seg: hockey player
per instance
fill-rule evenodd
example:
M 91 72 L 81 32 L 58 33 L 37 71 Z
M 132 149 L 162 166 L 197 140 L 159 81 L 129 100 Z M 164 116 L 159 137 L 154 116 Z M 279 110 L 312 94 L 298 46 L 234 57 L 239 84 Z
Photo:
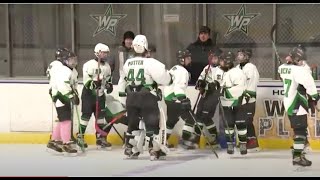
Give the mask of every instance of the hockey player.
M 174 127 L 179 120 L 180 116 L 185 122 L 182 133 L 183 145 L 187 147 L 187 149 L 195 149 L 195 143 L 189 140 L 194 139 L 194 122 L 189 112 L 191 109 L 191 104 L 190 100 L 186 95 L 186 91 L 188 86 L 189 76 L 189 72 L 184 68 L 191 64 L 191 53 L 187 50 L 179 50 L 177 53 L 177 65 L 173 66 L 169 71 L 172 76 L 173 82 L 171 85 L 164 87 L 164 98 L 167 108 L 167 116 L 168 118 L 166 123 L 167 141 L 172 133 Z M 169 143 L 167 148 L 172 148 L 175 146 Z
M 111 82 L 111 69 L 108 63 L 105 62 L 108 54 L 110 51 L 108 46 L 99 42 L 94 49 L 95 58 L 88 61 L 83 65 L 83 83 L 84 85 L 81 96 L 82 104 L 82 112 L 80 124 L 81 132 L 84 133 L 92 114 L 94 114 L 98 128 L 102 128 L 106 124 L 105 119 L 105 112 L 102 111 L 105 107 L 105 97 L 104 90 L 106 89 L 108 94 L 113 91 L 113 86 Z M 110 150 L 112 145 L 106 141 L 106 136 L 100 132 L 96 131 L 96 145 L 100 148 Z M 83 135 L 78 134 L 77 141 L 78 139 L 78 145 L 84 144 L 85 149 L 88 145 L 84 141 Z M 109 126 L 105 131 L 107 135 L 110 131 L 112 126 Z M 98 102 L 98 107 L 96 106 Z
M 138 129 L 141 116 L 145 123 L 146 129 L 146 134 L 150 139 L 150 147 L 149 151 L 151 160 L 158 159 L 165 155 L 164 149 L 165 145 L 160 141 L 164 138 L 164 134 L 160 133 L 159 129 L 160 114 L 158 105 L 157 88 L 156 90 L 157 85 L 169 85 L 172 81 L 170 73 L 165 69 L 165 65 L 153 58 L 146 58 L 145 55 L 148 49 L 148 43 L 146 37 L 143 35 L 137 35 L 134 39 L 132 44 L 135 52 L 135 57 L 127 60 L 123 67 L 124 74 L 120 77 L 119 84 L 119 96 L 126 96 L 126 105 L 128 121 L 128 127 L 126 135 L 126 146 L 124 154 L 130 158 L 137 158 L 142 150 L 138 145 L 144 142 L 144 137 L 141 135 L 142 131 Z
M 219 58 L 222 53 L 222 50 L 218 48 L 214 48 L 214 49 L 210 51 L 208 59 L 209 59 L 209 64 L 204 68 L 199 77 L 195 87 L 200 92 L 201 96 L 199 102 L 197 106 L 196 117 L 198 121 L 199 126 L 201 127 L 205 126 L 212 138 L 210 138 L 209 143 L 212 145 L 217 145 L 217 128 L 215 124 L 212 119 L 214 115 L 217 106 L 219 102 L 219 94 L 220 84 L 217 78 L 216 73 L 218 69 L 219 62 Z M 201 135 L 201 131 L 195 125 L 195 132 L 197 135 L 194 142 L 198 143 Z
M 250 62 L 249 63 L 251 56 L 252 58 L 252 50 L 250 49 L 240 49 L 237 53 L 236 59 L 239 63 L 236 67 L 242 70 L 243 72 L 246 76 L 246 89 L 243 95 L 243 108 L 246 112 L 247 116 L 246 118 L 247 124 L 247 149 L 254 150 L 258 150 L 259 146 L 253 123 L 253 119 L 255 114 L 256 102 L 256 97 L 257 87 L 259 80 L 259 73 L 255 65 Z
M 246 77 L 242 70 L 238 68 L 234 67 L 235 55 L 229 51 L 221 57 L 221 69 L 225 72 L 222 79 L 221 90 L 221 94 L 220 98 L 223 111 L 223 115 L 225 122 L 226 120 L 225 127 L 225 134 L 227 142 L 227 154 L 234 154 L 234 143 L 235 127 L 237 128 L 237 132 L 239 141 L 239 147 L 241 155 L 247 154 L 247 147 L 246 149 L 247 140 L 246 133 L 247 135 L 246 118 L 246 112 L 242 104 L 243 93 L 244 93 L 246 86 Z
M 60 64 L 56 61 L 52 62 L 49 67 L 47 72 L 50 78 L 50 90 L 49 92 L 55 105 L 58 116 L 59 121 L 53 130 L 52 135 L 52 140 L 48 143 L 47 147 L 57 152 L 64 152 L 68 154 L 77 155 L 77 150 L 72 147 L 73 143 L 71 139 L 71 125 L 72 121 L 73 105 L 79 105 L 79 99 L 77 91 L 77 80 L 78 74 L 75 68 L 77 64 L 77 58 L 74 53 L 69 51 L 69 50 L 65 48 L 63 49 L 58 49 L 56 53 L 56 59 L 62 63 Z
M 317 92 L 316 86 L 314 81 L 309 71 L 305 67 L 300 66 L 301 62 L 299 61 L 303 60 L 304 55 L 304 51 L 299 48 L 295 48 L 290 52 L 292 61 L 288 63 L 282 65 L 278 68 L 278 72 L 283 83 L 284 91 L 284 97 L 283 101 L 286 112 L 290 121 L 291 127 L 294 133 L 294 140 L 292 153 L 293 157 L 292 165 L 307 166 L 311 166 L 312 162 L 306 159 L 304 150 L 307 139 L 307 126 L 308 128 L 307 119 L 308 108 L 307 97 L 308 94 L 314 102 L 315 105 L 320 98 Z

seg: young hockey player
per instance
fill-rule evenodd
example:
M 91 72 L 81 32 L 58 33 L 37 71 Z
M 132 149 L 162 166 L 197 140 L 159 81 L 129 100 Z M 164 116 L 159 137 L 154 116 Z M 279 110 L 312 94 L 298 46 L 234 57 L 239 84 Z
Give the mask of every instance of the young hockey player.
M 219 96 L 220 84 L 217 78 L 218 76 L 216 74 L 219 69 L 218 67 L 219 63 L 219 58 L 222 53 L 222 49 L 216 48 L 211 50 L 208 57 L 209 63 L 203 70 L 200 75 L 197 82 L 195 87 L 201 95 L 199 102 L 197 105 L 196 118 L 200 127 L 206 126 L 206 128 L 211 136 L 209 144 L 213 145 L 217 145 L 217 127 L 212 119 L 215 113 L 216 108 L 219 102 Z M 200 138 L 201 132 L 196 125 L 195 128 L 195 132 L 197 135 L 194 142 L 198 143 Z
M 250 150 L 258 150 L 259 146 L 253 123 L 253 119 L 255 114 L 256 102 L 256 97 L 257 87 L 259 80 L 259 73 L 255 65 L 250 62 L 249 63 L 251 56 L 252 58 L 252 50 L 250 49 L 242 49 L 238 50 L 236 58 L 239 64 L 236 67 L 242 70 L 243 72 L 246 76 L 246 89 L 243 95 L 243 108 L 246 112 L 247 116 L 246 118 L 247 124 L 247 149 Z
M 190 100 L 186 95 L 186 91 L 188 86 L 189 76 L 189 72 L 184 68 L 191 64 L 191 53 L 187 50 L 179 50 L 176 55 L 178 64 L 172 67 L 169 72 L 172 76 L 173 82 L 171 85 L 164 87 L 164 99 L 167 106 L 167 116 L 168 118 L 166 123 L 167 141 L 172 133 L 174 127 L 179 120 L 180 116 L 185 122 L 182 133 L 183 145 L 187 147 L 187 149 L 195 149 L 195 143 L 189 140 L 194 139 L 194 122 L 189 112 L 191 109 L 191 104 Z M 172 148 L 175 146 L 169 143 L 167 148 Z
M 242 70 L 238 68 L 234 67 L 235 55 L 229 51 L 221 57 L 220 68 L 225 72 L 222 79 L 221 88 L 221 94 L 220 98 L 223 111 L 223 115 L 225 122 L 226 120 L 225 127 L 225 134 L 227 142 L 227 154 L 233 154 L 234 152 L 235 126 L 237 129 L 237 133 L 238 135 L 240 152 L 242 155 L 247 154 L 247 150 L 246 146 L 247 140 L 246 114 L 246 112 L 242 105 L 243 94 L 245 90 L 246 77 Z
M 132 44 L 135 52 L 135 57 L 127 60 L 123 67 L 124 74 L 120 77 L 119 84 L 119 96 L 126 96 L 126 104 L 128 123 L 128 127 L 126 135 L 126 146 L 124 154 L 129 158 L 137 158 L 142 150 L 139 145 L 144 142 L 144 136 L 140 134 L 145 131 L 136 128 L 139 127 L 140 117 L 142 117 L 146 127 L 146 134 L 150 139 L 150 147 L 149 151 L 151 160 L 159 159 L 165 155 L 165 144 L 162 143 L 165 136 L 159 128 L 160 118 L 160 114 L 158 105 L 157 88 L 158 85 L 169 85 L 172 81 L 170 73 L 165 69 L 165 65 L 153 58 L 149 58 L 145 57 L 145 53 L 147 53 L 148 47 L 148 43 L 146 37 L 143 35 L 137 35 L 134 39 Z
M 291 127 L 294 133 L 294 139 L 292 154 L 292 161 L 293 165 L 306 166 L 311 166 L 312 162 L 306 159 L 304 150 L 307 139 L 307 126 L 308 128 L 307 119 L 308 108 L 307 97 L 308 94 L 312 100 L 316 104 L 320 97 L 317 91 L 315 83 L 312 77 L 310 72 L 305 68 L 299 65 L 305 56 L 304 52 L 301 48 L 297 47 L 292 50 L 290 54 L 292 61 L 288 63 L 282 65 L 278 68 L 278 72 L 283 83 L 284 89 L 284 97 L 283 101 L 286 112 L 290 121 Z
M 303 46 L 299 44 L 298 46 L 293 48 L 289 53 L 289 54 L 286 58 L 286 63 L 289 64 L 293 64 L 293 59 L 297 58 L 301 59 L 298 63 L 297 61 L 297 65 L 302 67 L 308 72 L 311 74 L 312 74 L 311 68 L 309 66 L 306 62 L 306 50 Z M 308 105 L 308 112 L 310 109 L 311 117 L 315 117 L 315 106 L 314 101 L 307 93 Z M 308 139 L 307 137 L 305 145 L 305 149 L 309 149 L 310 151 L 310 145 Z M 307 127 L 306 129 L 306 130 L 308 134 Z M 293 149 L 293 146 L 290 148 Z M 298 54 L 299 52 L 299 56 Z
M 77 64 L 77 58 L 74 53 L 69 51 L 69 50 L 65 48 L 63 49 L 58 49 L 56 53 L 56 59 L 62 63 L 60 65 L 59 62 L 55 61 L 51 63 L 47 71 L 50 78 L 50 88 L 49 92 L 55 105 L 59 121 L 53 130 L 51 138 L 47 146 L 48 148 L 60 153 L 64 152 L 68 154 L 75 155 L 77 154 L 77 150 L 72 147 L 73 143 L 71 139 L 71 128 L 73 108 L 74 105 L 79 105 L 79 99 L 77 91 L 77 79 L 78 74 L 75 68 Z
M 84 85 L 81 96 L 82 104 L 82 114 L 80 124 L 81 132 L 84 133 L 92 114 L 94 114 L 97 125 L 100 130 L 106 124 L 105 119 L 105 113 L 103 110 L 105 107 L 105 97 L 104 90 L 106 89 L 108 94 L 113 91 L 113 86 L 111 82 L 111 69 L 108 63 L 105 62 L 108 54 L 110 51 L 108 46 L 99 42 L 94 49 L 95 58 L 88 61 L 83 65 L 83 83 Z M 100 148 L 110 150 L 112 145 L 106 141 L 106 136 L 96 130 L 96 145 Z M 84 141 L 83 135 L 78 134 L 77 140 L 77 144 L 79 145 L 83 144 L 85 148 L 88 146 Z M 109 126 L 105 131 L 107 135 L 110 131 L 112 126 Z

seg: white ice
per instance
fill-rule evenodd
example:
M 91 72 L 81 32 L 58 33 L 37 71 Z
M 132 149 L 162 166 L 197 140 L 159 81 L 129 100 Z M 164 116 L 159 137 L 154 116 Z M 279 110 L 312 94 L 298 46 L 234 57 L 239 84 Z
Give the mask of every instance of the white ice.
M 62 155 L 52 155 L 46 151 L 46 145 L 32 144 L 25 145 L 9 144 L 0 144 L 0 176 L 95 176 L 177 176 L 185 176 L 183 177 L 193 176 L 197 177 L 204 176 L 297 176 L 320 176 L 320 153 L 316 152 L 311 152 L 306 156 L 313 161 L 313 165 L 298 172 L 292 165 L 290 150 L 276 151 L 264 151 L 252 153 L 243 156 L 236 152 L 231 156 L 224 151 L 218 153 L 219 159 L 209 150 L 186 151 L 179 149 L 170 153 L 165 161 L 150 161 L 147 151 L 141 155 L 139 159 L 135 160 L 124 160 L 123 149 L 116 147 L 111 151 L 97 150 L 94 146 L 90 146 L 86 154 L 75 157 L 66 157 Z

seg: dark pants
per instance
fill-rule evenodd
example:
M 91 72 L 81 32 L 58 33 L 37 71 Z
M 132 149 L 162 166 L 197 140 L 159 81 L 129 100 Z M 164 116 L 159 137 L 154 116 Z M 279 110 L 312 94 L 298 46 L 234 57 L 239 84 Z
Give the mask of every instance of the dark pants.
M 189 112 L 185 110 L 183 110 L 180 103 L 177 103 L 173 101 L 165 101 L 165 102 L 167 106 L 167 114 L 168 118 L 166 122 L 166 125 L 168 129 L 173 129 L 176 124 L 179 120 L 179 116 L 180 117 L 187 123 L 185 124 L 194 124 L 194 122 Z
M 105 106 L 105 95 L 101 96 L 98 97 L 98 109 L 96 109 L 96 103 L 97 99 L 95 95 L 93 95 L 92 90 L 91 90 L 84 87 L 83 88 L 81 96 L 82 106 L 81 110 L 82 112 L 81 119 L 84 121 L 89 121 L 91 117 L 92 114 L 95 114 L 94 115 L 97 120 L 104 119 L 106 114 L 105 110 L 104 112 Z M 97 124 L 101 130 L 104 127 L 105 123 L 106 122 L 103 122 L 97 121 Z M 81 124 L 82 133 L 83 132 L 85 132 L 87 124 Z M 112 127 L 111 125 L 104 130 L 107 133 L 109 133 Z M 98 110 L 98 114 L 96 114 L 97 112 Z
M 210 134 L 215 135 L 217 134 L 217 130 L 214 123 L 212 119 L 215 113 L 216 108 L 219 102 L 218 96 L 219 98 L 219 94 L 216 90 L 216 92 L 208 93 L 205 97 L 201 97 L 197 106 L 196 117 L 198 118 L 196 118 L 199 123 L 203 123 L 207 128 Z M 196 128 L 196 132 L 200 134 L 199 130 L 197 130 L 199 128 Z
M 225 127 L 225 133 L 227 141 L 228 142 L 233 142 L 234 140 L 234 135 L 235 125 L 237 128 L 239 141 L 242 142 L 246 142 L 247 135 L 246 116 L 246 112 L 242 105 L 234 107 L 223 107 L 225 122 L 226 120 Z
M 255 114 L 256 102 L 252 102 L 254 103 L 249 103 L 242 105 L 243 109 L 246 111 L 246 115 L 247 131 L 247 137 L 256 137 L 255 128 L 253 124 L 254 116 Z
M 147 136 L 151 136 L 154 134 L 159 134 L 159 129 L 160 113 L 158 105 L 158 101 L 157 97 L 152 94 L 148 91 L 147 91 L 141 90 L 143 91 L 137 92 L 128 93 L 126 101 L 127 114 L 128 122 L 128 128 L 127 132 L 131 134 L 132 131 L 137 130 L 138 126 L 139 126 L 140 118 L 142 117 L 144 121 L 146 126 Z

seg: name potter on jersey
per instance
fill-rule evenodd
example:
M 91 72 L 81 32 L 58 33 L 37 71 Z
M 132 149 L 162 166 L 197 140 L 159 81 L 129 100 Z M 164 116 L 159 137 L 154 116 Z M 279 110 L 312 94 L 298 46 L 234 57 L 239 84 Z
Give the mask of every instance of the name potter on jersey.
M 143 65 L 143 60 L 133 60 L 135 61 L 128 62 L 128 66 L 135 65 Z

